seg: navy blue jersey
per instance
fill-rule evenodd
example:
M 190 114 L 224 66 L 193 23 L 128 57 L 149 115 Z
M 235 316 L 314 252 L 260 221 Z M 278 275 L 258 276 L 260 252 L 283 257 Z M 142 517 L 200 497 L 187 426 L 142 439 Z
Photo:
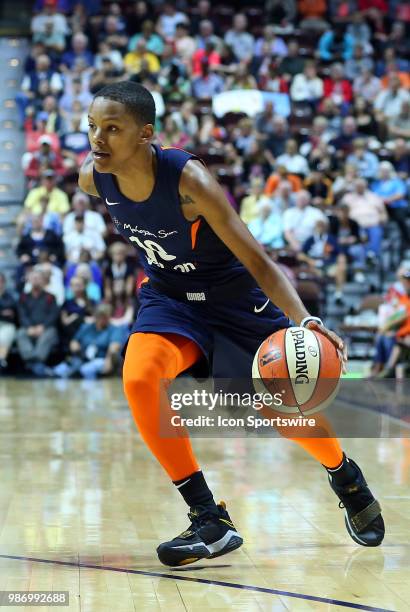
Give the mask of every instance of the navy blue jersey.
M 131 332 L 176 333 L 189 338 L 197 343 L 207 358 L 211 373 L 216 377 L 250 376 L 253 356 L 261 342 L 270 334 L 290 324 L 288 317 L 267 298 L 246 269 L 217 236 L 203 218 L 189 223 L 182 214 L 179 193 L 179 184 L 182 171 L 188 160 L 198 158 L 182 150 L 155 146 L 157 161 L 156 181 L 151 196 L 143 202 L 133 202 L 120 193 L 115 176 L 94 170 L 95 184 L 119 232 L 138 249 L 149 283 L 143 284 L 139 296 L 140 308 Z
M 179 192 L 180 177 L 185 165 L 189 160 L 199 158 L 183 150 L 175 148 L 164 148 L 154 145 L 157 161 L 156 181 L 150 197 L 143 202 L 135 202 L 122 195 L 118 188 L 115 176 L 107 173 L 98 173 L 94 168 L 94 182 L 119 233 L 139 251 L 141 262 L 148 277 L 153 281 L 158 281 L 189 290 L 198 290 L 203 286 L 223 284 L 239 276 L 250 275 L 244 267 L 213 231 L 203 217 L 191 223 L 182 214 Z

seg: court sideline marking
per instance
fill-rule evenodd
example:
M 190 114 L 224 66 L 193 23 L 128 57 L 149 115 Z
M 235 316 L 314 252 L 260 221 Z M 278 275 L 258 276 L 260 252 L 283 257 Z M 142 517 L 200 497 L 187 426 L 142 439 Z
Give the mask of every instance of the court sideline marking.
M 287 597 L 336 605 L 348 608 L 372 612 L 395 612 L 391 610 L 349 602 L 311 595 L 302 594 L 263 587 L 254 586 L 209 579 L 184 576 L 159 572 L 144 570 L 137 570 L 107 566 L 65 561 L 36 558 L 21 556 L 0 554 L 0 558 L 5 559 L 27 561 L 90 569 L 118 572 L 183 581 L 226 587 L 276 595 Z

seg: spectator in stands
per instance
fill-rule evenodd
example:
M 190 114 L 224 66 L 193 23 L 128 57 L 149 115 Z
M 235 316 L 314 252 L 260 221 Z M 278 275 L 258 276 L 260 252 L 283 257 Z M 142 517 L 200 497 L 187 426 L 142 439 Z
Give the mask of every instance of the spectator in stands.
M 378 378 L 388 378 L 396 376 L 396 366 L 405 354 L 409 355 L 410 345 L 410 270 L 404 270 L 401 277 L 405 292 L 398 300 L 397 307 L 392 316 L 388 317 L 380 333 L 385 335 L 394 329 L 395 333 L 394 341 L 389 342 L 391 346 L 387 347 L 387 354 L 390 348 L 390 354 L 384 368 L 378 373 Z M 380 363 L 380 348 L 379 355 L 376 355 L 376 363 Z
M 345 73 L 346 77 L 352 81 L 362 75 L 364 71 L 372 72 L 373 68 L 373 63 L 372 59 L 365 54 L 365 50 L 363 44 L 359 42 L 355 44 L 353 57 L 345 62 Z
M 160 62 L 157 56 L 147 50 L 146 45 L 146 40 L 142 37 L 136 44 L 135 48 L 124 56 L 124 66 L 128 74 L 135 75 L 139 74 L 144 70 L 151 74 L 155 74 L 159 72 L 160 68 Z
M 20 326 L 16 337 L 18 350 L 26 369 L 37 375 L 42 375 L 44 371 L 44 365 L 52 350 L 58 343 L 57 324 L 59 312 L 54 296 L 44 291 L 44 278 L 42 273 L 37 270 L 33 270 L 28 277 L 32 287 L 30 293 L 21 293 L 18 305 L 18 310 Z
M 377 124 L 375 120 L 374 115 L 373 109 L 371 103 L 366 101 L 364 98 L 359 95 L 354 98 L 353 115 L 356 121 L 358 128 L 361 133 L 370 137 L 374 137 L 374 135 L 377 131 Z
M 313 233 L 318 220 L 326 220 L 325 215 L 317 208 L 311 206 L 311 195 L 305 190 L 300 190 L 295 195 L 295 206 L 286 210 L 283 214 L 283 222 L 284 236 L 290 248 L 300 253 L 304 244 Z
M 60 189 L 56 186 L 56 176 L 53 170 L 50 169 L 43 172 L 41 179 L 41 185 L 30 190 L 26 197 L 24 204 L 25 208 L 34 214 L 38 214 L 42 212 L 45 199 L 47 201 L 47 212 L 53 212 L 63 216 L 68 212 L 70 207 L 68 198 L 65 192 Z
M 176 122 L 176 124 L 181 131 L 186 134 L 193 138 L 197 135 L 198 129 L 199 127 L 198 120 L 195 114 L 195 106 L 194 101 L 188 100 L 183 103 L 179 111 L 174 111 L 171 115 L 172 119 Z
M 304 182 L 304 187 L 310 194 L 312 198 L 312 204 L 317 207 L 330 206 L 333 202 L 332 182 L 324 173 L 319 170 L 313 170 Z
M 190 66 L 192 57 L 196 49 L 196 42 L 194 38 L 190 35 L 190 28 L 188 24 L 184 22 L 176 24 L 175 33 L 175 37 L 174 44 L 175 50 L 177 55 L 185 65 Z
M 65 88 L 64 94 L 62 96 L 59 101 L 59 108 L 63 118 L 71 112 L 74 101 L 79 101 L 83 112 L 87 110 L 92 98 L 92 96 L 88 89 L 84 89 L 80 78 L 77 77 L 72 79 L 69 86 Z
M 17 314 L 16 300 L 14 298 L 11 292 L 8 291 L 6 287 L 6 276 L 0 271 L 0 375 L 7 369 L 8 365 L 7 358 L 15 337 L 16 332 Z
M 401 234 L 402 244 L 402 250 L 410 248 L 410 233 L 406 223 L 408 211 L 408 207 L 407 188 L 405 182 L 395 174 L 393 165 L 389 162 L 385 161 L 380 163 L 378 180 L 371 184 L 371 191 L 381 197 L 387 210 L 390 219 L 394 221 L 398 226 Z
M 294 78 L 290 90 L 291 99 L 296 102 L 305 101 L 309 102 L 315 107 L 323 95 L 323 82 L 321 78 L 317 76 L 316 66 L 314 62 L 306 62 L 303 73 L 297 74 Z
M 125 33 L 123 26 L 123 20 L 118 15 L 110 14 L 105 17 L 102 28 L 99 34 L 98 42 L 102 41 L 102 40 L 108 43 L 112 49 L 118 50 L 122 53 L 126 52 L 126 47 L 128 42 L 128 38 Z
M 70 355 L 67 361 L 59 364 L 48 373 L 63 378 L 67 378 L 79 373 L 83 378 L 94 379 L 99 376 L 112 374 L 118 362 L 118 355 L 124 339 L 124 333 L 122 329 L 110 324 L 111 308 L 108 304 L 99 304 L 95 310 L 95 323 L 83 323 L 69 344 Z
M 90 199 L 88 195 L 78 190 L 72 197 L 72 210 L 65 216 L 63 226 L 63 232 L 66 236 L 75 229 L 75 217 L 78 215 L 82 215 L 84 219 L 84 229 L 87 231 L 95 231 L 102 237 L 104 237 L 106 233 L 106 224 L 101 214 L 95 211 L 90 209 Z
M 351 15 L 350 22 L 348 26 L 346 31 L 352 38 L 355 45 L 363 45 L 363 48 L 366 55 L 371 54 L 373 50 L 371 43 L 371 39 L 372 33 L 370 28 L 368 24 L 364 18 L 363 14 L 358 12 Z
M 330 78 L 324 78 L 324 86 L 323 93 L 326 98 L 331 98 L 334 104 L 342 109 L 342 111 L 347 111 L 353 96 L 352 85 L 345 77 L 343 64 L 339 63 L 331 65 Z
M 366 149 L 366 143 L 364 139 L 359 138 L 354 140 L 353 145 L 353 152 L 347 157 L 346 162 L 351 165 L 356 166 L 359 176 L 368 180 L 375 179 L 379 169 L 379 161 L 376 155 Z
M 366 250 L 367 255 L 373 262 L 380 256 L 383 236 L 383 226 L 387 220 L 387 213 L 382 199 L 367 188 L 367 181 L 362 178 L 358 178 L 355 182 L 354 192 L 348 193 L 343 197 L 342 202 L 349 207 L 349 216 L 358 223 L 360 227 L 365 233 L 367 237 Z
M 177 122 L 172 115 L 168 115 L 164 120 L 164 125 L 163 130 L 158 136 L 159 140 L 163 146 L 169 147 L 169 146 L 181 148 L 189 148 L 192 143 L 191 137 L 187 133 L 180 129 Z
M 359 225 L 356 221 L 349 216 L 349 207 L 345 204 L 340 204 L 335 210 L 335 214 L 329 218 L 330 226 L 330 233 L 335 236 L 337 240 L 339 253 L 343 254 L 351 265 L 354 272 L 354 281 L 361 284 L 365 283 L 365 278 L 363 271 L 366 266 L 366 254 Z
M 42 42 L 50 52 L 61 53 L 65 47 L 65 37 L 69 34 L 69 30 L 66 17 L 57 11 L 56 1 L 52 0 L 44 0 L 41 12 L 33 17 L 31 23 L 31 30 L 34 42 Z
M 159 57 L 162 55 L 164 48 L 164 41 L 155 31 L 155 26 L 153 21 L 147 19 L 142 24 L 141 29 L 134 30 L 138 32 L 130 38 L 127 47 L 128 51 L 130 52 L 135 49 L 139 41 L 143 38 L 146 42 L 146 50 L 149 52 L 154 54 Z M 101 52 L 101 57 L 107 54 L 102 52 Z M 107 43 L 99 43 L 103 45 Z M 121 63 L 122 65 L 122 58 Z
M 50 229 L 44 229 L 43 220 L 43 215 L 32 215 L 30 228 L 29 232 L 23 235 L 18 243 L 16 251 L 20 261 L 23 266 L 30 265 L 37 263 L 40 251 L 45 249 L 49 252 L 51 261 L 55 262 L 59 265 L 64 264 L 64 246 L 60 236 Z
M 174 41 L 176 27 L 178 23 L 187 22 L 187 15 L 184 13 L 177 10 L 172 2 L 165 2 L 161 9 L 161 14 L 157 22 L 157 32 L 167 41 Z
M 111 57 L 109 55 L 102 57 L 101 68 L 99 69 L 95 69 L 91 75 L 89 87 L 91 94 L 95 94 L 98 90 L 107 85 L 124 79 L 125 71 L 123 67 L 119 68 L 113 64 Z M 145 65 L 145 61 L 147 58 L 141 56 L 141 61 L 138 65 L 138 69 L 136 69 L 136 73 L 140 73 Z M 127 64 L 129 71 L 133 74 L 134 67 Z M 127 54 L 135 59 L 137 55 L 133 54 Z
M 195 78 L 192 83 L 192 92 L 194 96 L 199 99 L 210 99 L 215 95 L 223 91 L 224 89 L 224 81 L 220 75 L 210 71 L 210 67 L 207 61 L 203 61 L 201 66 L 202 70 L 201 75 Z
M 354 79 L 353 88 L 354 94 L 362 96 L 365 100 L 369 102 L 373 102 L 381 90 L 381 86 L 380 79 L 373 74 L 371 70 L 365 68 L 361 70 L 361 73 Z
M 279 64 L 278 69 L 279 73 L 284 77 L 286 81 L 290 81 L 295 75 L 303 72 L 305 64 L 305 60 L 301 56 L 299 50 L 299 44 L 297 40 L 291 40 L 288 44 L 288 51 L 287 55 L 282 58 Z
M 335 138 L 330 141 L 330 143 L 336 150 L 340 154 L 344 157 L 346 154 L 350 153 L 353 149 L 353 143 L 360 135 L 357 128 L 356 120 L 352 117 L 345 117 L 343 121 L 342 128 L 339 134 Z
M 199 30 L 196 37 L 197 49 L 201 50 L 205 50 L 210 44 L 217 54 L 220 55 L 224 44 L 221 38 L 215 34 L 215 27 L 211 19 L 203 19 L 199 21 Z M 195 26 L 193 22 L 192 26 L 195 31 Z
M 248 224 L 248 228 L 256 240 L 268 250 L 281 248 L 284 246 L 283 231 L 283 226 L 282 215 L 280 211 L 273 209 L 271 202 L 265 200 L 264 202 L 259 201 L 255 216 Z
M 402 110 L 403 101 L 409 103 L 410 99 L 410 93 L 401 88 L 400 80 L 396 74 L 391 74 L 389 80 L 389 87 L 378 94 L 374 102 L 374 107 L 376 114 L 376 118 L 378 122 L 383 123 L 390 121 L 399 116 Z
M 273 210 L 278 211 L 282 213 L 287 209 L 295 206 L 295 201 L 296 201 L 294 192 L 292 190 L 292 185 L 290 181 L 281 181 L 276 190 L 273 198 L 272 199 L 272 206 Z
M 285 149 L 285 153 L 279 156 L 276 161 L 277 166 L 284 166 L 289 173 L 299 175 L 306 176 L 309 172 L 309 168 L 308 164 L 306 160 L 303 156 L 298 153 L 297 141 L 293 139 L 289 139 L 286 143 Z
M 67 267 L 66 276 L 66 280 L 70 281 L 73 276 L 77 276 L 83 279 L 86 284 L 86 292 L 88 299 L 96 303 L 100 302 L 102 298 L 102 277 L 101 272 L 96 262 L 89 262 L 87 263 L 82 261 Z M 69 288 L 66 293 L 67 300 L 72 297 L 71 287 Z M 95 271 L 97 267 L 99 271 Z M 83 252 L 88 253 L 88 250 Z
M 354 41 L 350 34 L 346 33 L 343 26 L 337 25 L 331 30 L 324 32 L 319 40 L 318 51 L 320 59 L 327 62 L 344 61 L 351 59 L 353 57 L 354 45 Z
M 227 31 L 224 37 L 225 43 L 231 47 L 235 56 L 240 61 L 242 60 L 249 61 L 252 57 L 254 45 L 254 36 L 247 31 L 248 22 L 245 14 L 239 13 L 234 16 L 233 20 L 232 29 Z
M 349 164 L 345 164 L 343 168 L 343 173 L 338 175 L 333 183 L 332 187 L 333 193 L 336 199 L 340 199 L 345 193 L 350 192 L 354 189 L 355 179 L 358 178 L 357 166 Z
M 52 149 L 52 141 L 50 137 L 46 135 L 40 137 L 39 142 L 39 149 L 32 154 L 30 161 L 25 171 L 26 177 L 34 182 L 39 181 L 42 175 L 51 170 L 54 175 L 63 176 L 65 173 L 65 168 L 63 164 L 63 160 L 60 154 Z
M 242 199 L 240 206 L 240 216 L 244 223 L 248 225 L 253 219 L 257 217 L 259 208 L 266 203 L 270 203 L 271 202 L 270 198 L 264 195 L 264 184 L 263 179 L 259 176 L 254 176 L 251 180 L 249 194 Z
M 283 57 L 287 56 L 288 49 L 283 39 L 275 35 L 274 27 L 270 25 L 266 25 L 263 30 L 263 35 L 255 41 L 254 46 L 253 55 L 257 58 L 261 57 L 266 54 L 275 57 Z
M 88 48 L 88 38 L 84 33 L 79 32 L 72 37 L 71 44 L 71 49 L 65 52 L 62 57 L 62 69 L 72 69 L 79 58 L 89 67 L 93 66 L 94 60 L 94 56 Z
M 390 137 L 398 137 L 404 139 L 410 139 L 410 99 L 401 103 L 400 111 L 398 115 L 388 119 L 388 133 Z
M 52 68 L 50 58 L 45 54 L 41 54 L 35 58 L 35 68 L 24 76 L 21 86 L 21 90 L 16 97 L 16 101 L 19 111 L 21 126 L 24 122 L 26 117 L 26 110 L 30 102 L 35 101 L 39 95 L 41 90 L 41 85 L 44 84 L 50 88 L 50 92 L 57 95 L 63 90 L 63 83 L 61 75 Z
M 90 149 L 87 133 L 81 129 L 81 115 L 79 116 L 73 116 L 71 123 L 63 134 L 61 140 L 62 157 L 63 157 L 67 172 L 70 167 L 74 167 L 75 171 L 79 167 L 84 160 Z
M 394 147 L 393 152 L 392 163 L 397 174 L 404 180 L 408 179 L 410 175 L 410 150 L 408 145 L 406 141 L 403 136 L 403 138 L 398 138 L 394 141 L 393 145 Z M 410 137 L 410 127 L 409 129 L 409 139 Z
M 70 281 L 70 286 L 72 298 L 65 300 L 62 306 L 60 316 L 61 342 L 64 354 L 68 352 L 70 342 L 74 337 L 76 333 L 84 322 L 91 323 L 96 304 L 87 297 L 86 290 L 86 284 L 84 279 L 78 276 L 73 276 Z
M 81 251 L 85 249 L 90 252 L 93 259 L 98 261 L 102 258 L 105 250 L 105 243 L 98 231 L 87 229 L 85 227 L 84 216 L 81 214 L 76 214 L 74 221 L 74 229 L 64 234 L 64 243 L 68 261 L 72 263 L 78 263 L 79 261 Z
M 313 232 L 304 243 L 302 247 L 302 252 L 298 254 L 299 260 L 306 263 L 312 272 L 314 272 L 321 276 L 324 275 L 335 279 L 336 289 L 334 293 L 335 302 L 339 305 L 343 303 L 343 288 L 346 281 L 346 256 L 342 253 L 340 253 L 336 237 L 329 230 L 329 221 L 325 218 L 316 220 Z
M 110 262 L 105 270 L 104 281 L 104 292 L 105 298 L 108 302 L 112 301 L 114 295 L 123 295 L 129 300 L 135 293 L 135 284 L 136 280 L 135 265 L 130 262 L 127 258 L 128 246 L 121 242 L 116 242 L 110 246 L 109 250 Z
M 65 297 L 65 293 L 63 279 L 63 273 L 61 269 L 52 262 L 50 254 L 48 251 L 44 249 L 40 251 L 38 259 L 39 263 L 36 264 L 32 269 L 39 272 L 43 275 L 44 283 L 44 290 L 54 296 L 56 302 L 59 307 L 63 304 Z M 24 286 L 24 292 L 29 294 L 32 288 L 29 280 L 28 279 Z
M 265 195 L 270 196 L 277 193 L 276 192 L 283 182 L 290 183 L 294 192 L 301 190 L 302 186 L 302 182 L 299 176 L 288 172 L 286 166 L 282 165 L 278 165 L 276 172 L 272 173 L 267 180 L 264 191 Z

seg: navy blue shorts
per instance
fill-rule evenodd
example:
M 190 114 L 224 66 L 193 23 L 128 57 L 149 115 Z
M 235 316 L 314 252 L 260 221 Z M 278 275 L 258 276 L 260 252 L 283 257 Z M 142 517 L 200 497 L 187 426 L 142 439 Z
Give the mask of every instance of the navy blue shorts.
M 259 287 L 247 289 L 240 297 L 219 299 L 193 303 L 174 299 L 144 284 L 139 293 L 140 307 L 137 319 L 131 332 L 162 332 L 175 333 L 189 338 L 198 344 L 207 360 L 207 372 L 203 375 L 218 378 L 238 378 L 251 376 L 253 358 L 258 348 L 265 338 L 276 331 L 290 326 L 291 322 L 283 312 L 271 303 Z

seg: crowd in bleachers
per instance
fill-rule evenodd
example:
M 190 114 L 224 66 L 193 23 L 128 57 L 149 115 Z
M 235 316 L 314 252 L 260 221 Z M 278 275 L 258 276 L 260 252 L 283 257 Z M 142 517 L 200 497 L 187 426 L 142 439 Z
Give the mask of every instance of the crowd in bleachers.
M 17 221 L 19 239 L 16 249 L 19 260 L 16 283 L 17 300 L 0 279 L 0 371 L 7 368 L 7 355 L 13 340 L 26 369 L 37 375 L 69 376 L 79 373 L 87 378 L 113 371 L 118 348 L 123 343 L 137 307 L 135 288 L 139 273 L 137 255 L 119 238 L 101 202 L 77 190 L 78 167 L 89 151 L 87 112 L 92 97 L 101 87 L 127 78 L 149 87 L 156 101 L 158 142 L 166 146 L 182 147 L 199 154 L 222 185 L 229 200 L 257 239 L 285 269 L 302 293 L 308 279 L 319 283 L 333 281 L 335 301 L 343 306 L 343 289 L 348 279 L 360 284 L 366 283 L 366 271 L 382 265 L 384 243 L 397 229 L 399 258 L 405 259 L 410 246 L 408 222 L 410 175 L 410 7 L 399 0 L 267 0 L 255 3 L 244 0 L 213 4 L 209 0 L 169 2 L 163 1 L 37 0 L 31 26 L 32 42 L 17 103 L 28 149 L 22 160 L 28 193 Z M 385 368 L 397 339 L 390 331 L 393 341 L 379 341 L 377 358 Z M 403 296 L 409 283 L 401 276 Z M 310 305 L 319 314 L 320 304 Z

